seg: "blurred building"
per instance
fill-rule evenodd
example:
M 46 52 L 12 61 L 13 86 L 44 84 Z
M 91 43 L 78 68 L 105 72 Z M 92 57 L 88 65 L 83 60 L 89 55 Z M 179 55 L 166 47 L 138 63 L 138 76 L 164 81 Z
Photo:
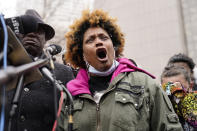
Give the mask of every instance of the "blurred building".
M 92 9 L 95 8 L 101 8 L 109 12 L 110 15 L 117 18 L 119 24 L 121 28 L 125 35 L 126 41 L 124 55 L 129 58 L 134 59 L 138 65 L 155 75 L 159 79 L 161 73 L 168 60 L 171 56 L 180 52 L 188 55 L 193 58 L 197 64 L 197 43 L 197 23 L 196 25 L 197 17 L 197 0 L 120 0 L 122 1 L 116 0 L 54 0 L 17 0 L 17 7 L 17 14 L 24 14 L 25 9 L 30 8 L 36 9 L 41 15 L 44 19 L 44 21 L 50 24 L 54 27 L 56 31 L 56 35 L 54 39 L 48 42 L 59 44 L 65 47 L 65 40 L 64 35 L 68 30 L 68 26 L 72 23 L 74 19 L 81 15 L 81 10 L 88 8 Z M 61 56 L 59 54 L 59 59 Z
M 183 16 L 184 26 L 185 30 L 186 40 L 188 51 L 188 55 L 192 57 L 197 65 L 197 1 L 195 0 L 181 0 Z
M 138 65 L 150 72 L 156 76 L 159 81 L 160 75 L 169 58 L 176 53 L 180 53 L 179 52 L 187 54 L 194 59 L 195 62 L 197 62 L 197 33 L 197 26 L 196 22 L 197 18 L 197 1 L 195 0 L 145 0 L 100 0 L 94 2 L 94 8 L 101 8 L 109 12 L 110 15 L 117 18 L 119 24 L 126 37 L 126 41 L 124 53 L 126 57 L 134 59 Z

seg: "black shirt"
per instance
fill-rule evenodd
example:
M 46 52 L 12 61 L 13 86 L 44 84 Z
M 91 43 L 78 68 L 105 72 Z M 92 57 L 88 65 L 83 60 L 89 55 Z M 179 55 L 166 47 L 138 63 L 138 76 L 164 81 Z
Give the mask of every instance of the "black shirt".
M 90 87 L 90 91 L 93 95 L 95 92 L 99 92 L 107 89 L 109 85 L 112 75 L 112 74 L 108 76 L 91 76 L 89 82 Z

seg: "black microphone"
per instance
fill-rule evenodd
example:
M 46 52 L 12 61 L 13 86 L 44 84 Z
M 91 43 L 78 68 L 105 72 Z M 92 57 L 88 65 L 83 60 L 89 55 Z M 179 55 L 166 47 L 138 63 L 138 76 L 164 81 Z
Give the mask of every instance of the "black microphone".
M 47 48 L 46 46 L 46 51 L 48 51 L 51 55 L 55 55 L 61 52 L 62 51 L 62 47 L 58 45 L 54 44 L 49 45 Z
M 8 25 L 12 30 L 15 34 L 24 34 L 23 22 L 22 21 L 21 17 L 17 16 L 15 17 L 7 18 L 5 19 L 6 25 Z

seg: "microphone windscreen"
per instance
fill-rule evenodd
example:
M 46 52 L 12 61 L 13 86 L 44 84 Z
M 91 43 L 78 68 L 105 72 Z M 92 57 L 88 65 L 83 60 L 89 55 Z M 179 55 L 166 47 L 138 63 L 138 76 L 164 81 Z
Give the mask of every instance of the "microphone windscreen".
M 18 33 L 23 34 L 24 34 L 23 21 L 22 23 L 21 17 L 17 16 L 17 17 L 6 18 L 5 21 L 7 26 L 8 25 L 10 27 L 15 34 L 20 34 Z
M 48 46 L 47 49 L 49 49 L 51 54 L 54 55 L 55 55 L 61 52 L 62 51 L 62 47 L 60 45 L 54 44 L 52 44 Z
M 57 53 L 60 53 L 62 51 L 62 47 L 60 45 L 56 45 L 54 44 L 56 47 Z

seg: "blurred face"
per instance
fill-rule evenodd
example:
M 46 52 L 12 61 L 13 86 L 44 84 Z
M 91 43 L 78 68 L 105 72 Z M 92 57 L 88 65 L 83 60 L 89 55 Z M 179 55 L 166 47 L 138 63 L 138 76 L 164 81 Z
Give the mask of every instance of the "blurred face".
M 43 49 L 46 42 L 45 38 L 45 34 L 44 30 L 40 28 L 37 32 L 32 32 L 24 35 L 20 35 L 19 38 L 21 41 L 25 49 L 26 49 L 28 53 L 34 57 L 37 57 L 41 55 Z
M 174 65 L 176 66 L 180 66 L 186 69 L 188 73 L 192 73 L 190 67 L 188 66 L 189 65 L 184 62 L 175 62 Z
M 187 66 L 189 65 L 184 62 L 175 62 L 174 65 L 176 66 L 180 66 L 184 68 L 186 69 L 184 70 L 188 70 L 186 71 L 190 74 L 191 78 L 191 86 L 195 85 L 194 84 L 194 76 L 189 66 Z
M 83 52 L 84 60 L 86 61 L 92 66 L 99 71 L 105 71 L 109 69 L 112 65 L 114 58 L 114 50 L 112 41 L 107 32 L 103 29 L 99 27 L 91 27 L 93 28 L 89 28 L 84 34 L 83 41 Z
M 162 84 L 164 84 L 170 82 L 175 83 L 176 82 L 180 82 L 183 87 L 185 91 L 191 92 L 190 83 L 187 81 L 186 80 L 184 77 L 185 76 L 181 74 L 176 76 L 166 77 L 162 78 Z

